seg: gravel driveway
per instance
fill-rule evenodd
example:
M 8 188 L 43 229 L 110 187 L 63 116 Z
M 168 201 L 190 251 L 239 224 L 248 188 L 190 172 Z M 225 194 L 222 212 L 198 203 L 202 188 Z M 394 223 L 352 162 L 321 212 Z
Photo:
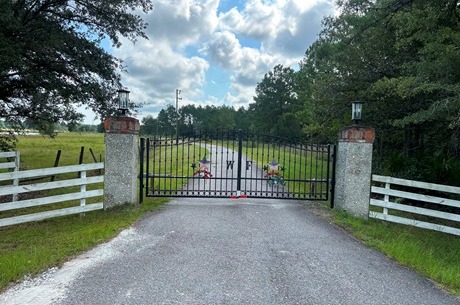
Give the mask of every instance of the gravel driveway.
M 145 218 L 110 242 L 99 246 L 67 263 L 60 269 L 53 269 L 39 277 L 16 286 L 0 296 L 0 304 L 58 304 L 62 305 L 81 304 L 287 304 L 341 305 L 400 304 L 429 305 L 460 304 L 459 300 L 438 289 L 432 282 L 397 264 L 378 252 L 365 247 L 338 228 L 314 216 L 305 205 L 294 201 L 271 200 L 189 199 L 176 199 Z

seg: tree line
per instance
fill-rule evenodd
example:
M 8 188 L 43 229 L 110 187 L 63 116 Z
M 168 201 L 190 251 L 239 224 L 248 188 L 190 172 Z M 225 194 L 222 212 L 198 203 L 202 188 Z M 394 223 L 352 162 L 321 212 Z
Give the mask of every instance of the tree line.
M 309 47 L 300 65 L 298 76 L 298 98 L 302 101 L 303 109 L 298 114 L 303 126 L 303 132 L 310 139 L 321 141 L 332 141 L 341 127 L 350 123 L 350 103 L 354 100 L 363 100 L 363 124 L 376 128 L 376 138 L 374 158 L 374 171 L 405 178 L 447 183 L 456 185 L 460 184 L 460 26 L 460 8 L 457 0 L 383 0 L 371 1 L 339 1 L 341 15 L 324 19 L 323 28 L 317 41 Z
M 152 127 L 174 133 L 177 118 L 180 132 L 192 132 L 197 129 L 236 128 L 274 134 L 305 142 L 329 143 L 336 141 L 337 131 L 350 124 L 351 101 L 357 100 L 364 101 L 363 124 L 374 127 L 377 134 L 374 157 L 375 172 L 408 178 L 456 184 L 460 181 L 460 28 L 460 9 L 458 0 L 337 0 L 339 14 L 325 18 L 318 38 L 307 50 L 296 71 L 289 67 L 275 66 L 257 85 L 254 100 L 247 108 L 183 106 L 177 113 L 173 106 L 162 110 L 157 118 L 148 117 L 143 120 L 143 131 L 150 133 Z M 0 2 L 0 119 L 20 130 L 28 120 L 44 134 L 53 135 L 56 124 L 76 126 L 83 116 L 75 110 L 77 105 L 87 106 L 99 115 L 101 120 L 116 113 L 115 91 L 121 86 L 119 71 L 123 63 L 101 47 L 101 41 L 107 37 L 115 48 L 120 46 L 120 38 L 125 37 L 132 40 L 145 36 L 146 23 L 130 8 L 139 8 L 146 12 L 153 8 L 151 0 L 100 1 L 6 0 Z M 14 136 L 1 134 L 0 149 L 9 149 L 14 141 Z
M 104 128 L 103 123 L 95 125 L 95 124 L 70 123 L 67 124 L 62 123 L 56 123 L 52 125 L 52 133 L 67 132 L 92 133 L 104 133 Z M 33 123 L 33 121 L 26 119 L 22 124 L 22 130 L 36 131 L 43 135 L 49 135 L 45 129 L 45 131 L 41 129 Z M 15 124 L 7 121 L 0 120 L 0 132 L 3 132 L 13 130 L 16 126 Z
M 65 0 L 61 1 L 51 0 L 1 0 L 0 5 L 0 119 L 6 121 L 17 130 L 24 128 L 24 121 L 29 120 L 42 132 L 49 135 L 54 135 L 57 124 L 76 124 L 82 121 L 83 115 L 77 111 L 77 106 L 84 105 L 99 115 L 101 119 L 115 113 L 116 109 L 115 93 L 121 87 L 119 70 L 124 67 L 121 61 L 101 47 L 101 42 L 105 39 L 109 40 L 115 48 L 120 46 L 122 37 L 135 41 L 137 37 L 146 37 L 144 31 L 147 25 L 137 13 L 140 9 L 146 12 L 153 8 L 151 0 L 98 1 L 86 0 L 75 1 Z M 5 135 L 0 133 L 0 150 L 11 149 L 15 141 L 13 133 Z
M 145 135 L 153 135 L 157 134 L 168 135 L 176 135 L 176 131 L 181 136 L 190 136 L 205 131 L 209 131 L 218 129 L 223 130 L 229 130 L 237 128 L 247 130 L 249 129 L 249 121 L 247 117 L 247 111 L 242 107 L 237 110 L 229 106 L 204 106 L 186 105 L 182 107 L 176 112 L 176 108 L 171 105 L 161 110 L 155 118 L 149 114 L 141 120 L 140 134 Z
M 296 75 L 293 69 L 278 64 L 273 70 L 266 73 L 263 80 L 257 85 L 254 103 L 250 103 L 247 108 L 241 107 L 237 110 L 230 106 L 204 106 L 186 105 L 177 109 L 171 105 L 161 110 L 156 118 L 150 115 L 142 119 L 141 134 L 148 135 L 159 134 L 189 136 L 203 131 L 237 129 L 281 136 L 290 140 L 300 140 L 306 137 L 302 134 L 301 121 L 298 117 L 297 113 L 302 110 L 302 104 L 295 91 L 295 79 Z
M 239 127 L 246 130 L 261 131 L 305 142 L 326 143 L 335 142 L 340 129 L 351 124 L 351 103 L 356 100 L 363 101 L 363 125 L 376 128 L 376 141 L 374 145 L 374 172 L 408 178 L 459 185 L 460 179 L 460 8 L 457 0 L 356 0 L 338 2 L 340 14 L 323 19 L 323 28 L 318 38 L 307 50 L 298 71 L 277 64 L 257 85 L 254 100 L 247 108 L 234 109 L 226 106 L 217 107 L 209 106 L 205 107 L 185 106 L 178 111 L 179 132 L 187 132 L 196 129 Z M 148 117 L 143 120 L 144 132 L 149 133 L 154 128 L 175 132 L 176 109 L 172 106 L 160 112 L 157 118 Z

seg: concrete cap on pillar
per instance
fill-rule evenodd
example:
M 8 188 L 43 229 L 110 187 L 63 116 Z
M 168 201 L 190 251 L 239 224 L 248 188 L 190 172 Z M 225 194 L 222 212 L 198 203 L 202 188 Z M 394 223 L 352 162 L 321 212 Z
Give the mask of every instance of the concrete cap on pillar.
M 362 143 L 373 143 L 375 139 L 375 132 L 374 128 L 366 127 L 355 126 L 351 126 L 349 127 L 343 128 L 339 133 L 339 142 Z

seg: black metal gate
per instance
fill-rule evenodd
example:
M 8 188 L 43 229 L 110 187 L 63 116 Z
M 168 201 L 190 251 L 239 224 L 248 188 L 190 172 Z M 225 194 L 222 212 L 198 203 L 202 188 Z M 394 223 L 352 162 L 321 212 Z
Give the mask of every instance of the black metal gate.
M 334 169 L 335 145 L 305 145 L 274 136 L 238 131 L 217 131 L 178 137 L 170 136 L 156 136 L 152 138 L 141 138 L 140 155 L 140 180 L 141 202 L 143 196 L 168 197 L 212 197 L 249 198 L 278 198 L 327 201 L 331 193 L 331 206 L 333 206 Z

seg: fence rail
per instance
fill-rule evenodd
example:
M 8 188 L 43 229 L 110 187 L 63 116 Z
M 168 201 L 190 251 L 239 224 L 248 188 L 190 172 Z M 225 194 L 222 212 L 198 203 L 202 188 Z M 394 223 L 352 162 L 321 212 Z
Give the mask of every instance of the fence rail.
M 23 223 L 33 221 L 43 220 L 49 218 L 81 213 L 96 210 L 103 209 L 103 203 L 98 203 L 86 204 L 86 199 L 103 195 L 103 189 L 87 191 L 85 187 L 89 184 L 100 183 L 104 181 L 104 177 L 102 175 L 87 177 L 87 171 L 96 170 L 100 170 L 104 168 L 104 163 L 97 163 L 93 164 L 86 164 L 22 171 L 9 172 L 0 174 L 0 182 L 5 181 L 20 181 L 20 179 L 40 177 L 61 174 L 73 173 L 74 172 L 79 173 L 79 178 L 51 182 L 22 185 L 17 184 L 13 185 L 0 186 L 0 196 L 5 196 L 12 195 L 12 201 L 0 204 L 0 212 L 39 206 L 49 205 L 74 200 L 79 200 L 79 206 L 70 207 L 24 215 L 5 218 L 0 218 L 0 227 Z M 79 186 L 81 191 L 65 194 L 22 200 L 17 200 L 14 195 L 60 188 L 72 187 Z M 4 156 L 0 154 L 0 157 Z
M 386 176 L 372 175 L 372 181 L 385 185 L 385 187 L 372 186 L 371 193 L 383 198 L 379 199 L 371 198 L 370 203 L 371 206 L 382 208 L 382 212 L 370 211 L 369 217 L 388 221 L 428 229 L 439 231 L 460 236 L 460 229 L 458 228 L 438 223 L 435 221 L 431 222 L 402 217 L 398 215 L 391 215 L 388 210 L 393 210 L 445 220 L 460 223 L 460 214 L 441 211 L 424 207 L 418 207 L 397 202 L 401 199 L 408 199 L 428 203 L 439 206 L 444 206 L 460 208 L 460 201 L 436 196 L 431 196 L 418 193 L 415 191 L 411 192 L 392 189 L 391 186 L 395 185 L 417 189 L 429 190 L 460 195 L 460 187 L 450 186 L 389 177 Z

